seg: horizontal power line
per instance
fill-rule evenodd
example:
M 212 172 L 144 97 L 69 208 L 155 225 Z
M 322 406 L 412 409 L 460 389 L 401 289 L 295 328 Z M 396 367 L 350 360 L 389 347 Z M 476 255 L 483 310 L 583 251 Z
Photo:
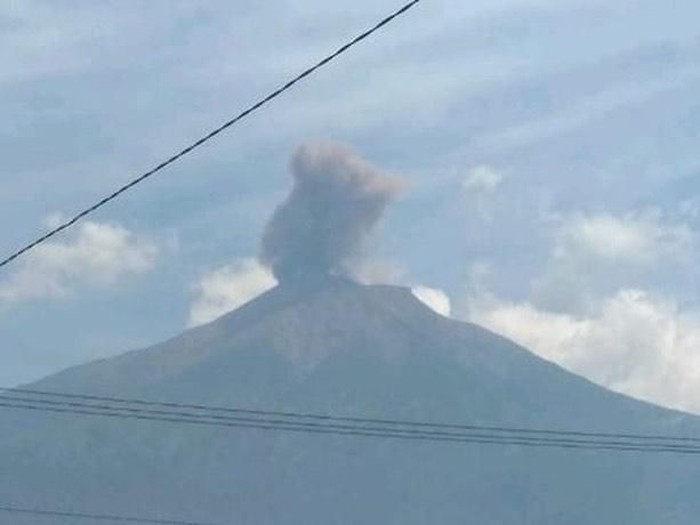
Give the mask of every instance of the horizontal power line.
M 0 504 L 0 512 L 6 513 L 30 515 L 48 517 L 57 517 L 97 521 L 105 521 L 146 524 L 155 525 L 216 525 L 211 523 L 177 520 L 149 518 L 121 515 L 117 515 L 97 513 L 77 512 L 32 508 Z
M 127 397 L 119 397 L 50 391 L 24 388 L 0 388 L 0 399 L 20 394 L 40 397 L 38 399 L 30 397 L 21 400 L 41 402 L 42 398 L 52 398 L 115 403 L 119 405 L 128 405 L 193 410 L 202 414 L 220 414 L 267 416 L 304 420 L 385 425 L 400 427 L 478 431 L 501 433 L 517 433 L 549 436 L 624 439 L 685 442 L 700 445 L 700 437 L 684 436 L 664 434 L 652 434 L 609 432 L 597 432 L 576 430 L 550 429 L 516 426 L 500 426 L 436 422 L 396 419 L 343 416 L 305 412 L 253 409 L 236 407 L 149 400 Z
M 48 402 L 42 405 L 33 404 L 20 399 L 13 400 L 18 402 L 7 402 L 0 398 L 0 407 L 89 415 L 132 418 L 187 423 L 285 430 L 315 430 L 325 433 L 363 433 L 358 435 L 385 437 L 396 437 L 401 436 L 423 438 L 472 439 L 506 440 L 516 438 L 519 443 L 532 442 L 539 444 L 561 444 L 586 445 L 591 444 L 611 446 L 619 446 L 638 445 L 631 441 L 589 440 L 520 436 L 516 433 L 509 435 L 495 435 L 486 433 L 466 432 L 459 433 L 442 431 L 416 430 L 378 426 L 298 422 L 293 420 L 270 419 L 255 417 L 241 417 L 202 415 L 172 411 L 154 410 L 75 403 Z M 654 442 L 643 444 L 647 446 L 678 448 L 694 448 L 689 446 L 675 443 Z
M 69 228 L 84 218 L 139 184 L 204 144 L 249 115 L 261 108 L 305 78 L 324 66 L 404 13 L 417 4 L 421 0 L 412 0 L 400 8 L 313 65 L 300 73 L 266 96 L 245 109 L 237 115 L 189 145 L 148 171 L 135 178 L 100 200 L 21 248 L 0 260 L 0 269 L 59 233 Z
M 326 434 L 357 437 L 368 437 L 452 443 L 506 445 L 616 451 L 641 452 L 661 452 L 685 454 L 700 454 L 700 447 L 626 442 L 618 443 L 601 442 L 593 440 L 588 441 L 534 438 L 518 436 L 477 436 L 466 434 L 448 434 L 428 432 L 404 431 L 381 431 L 359 427 L 348 429 L 340 429 L 323 426 L 313 426 L 306 424 L 280 424 L 265 422 L 212 421 L 205 418 L 189 418 L 130 413 L 111 412 L 103 410 L 88 410 L 66 407 L 46 407 L 18 404 L 0 403 L 0 408 L 11 408 L 68 414 L 168 422 L 220 427 L 226 427 L 319 434 Z
M 54 413 L 167 422 L 172 423 L 309 433 L 440 442 L 568 448 L 577 449 L 694 454 L 700 453 L 700 447 L 676 442 L 652 441 L 638 441 L 627 439 L 612 439 L 533 436 L 516 432 L 504 435 L 485 432 L 423 430 L 377 425 L 324 423 L 303 421 L 291 419 L 284 420 L 259 417 L 242 417 L 191 413 L 173 410 L 162 410 L 77 402 L 65 402 L 50 400 L 37 401 L 1 396 L 0 407 Z

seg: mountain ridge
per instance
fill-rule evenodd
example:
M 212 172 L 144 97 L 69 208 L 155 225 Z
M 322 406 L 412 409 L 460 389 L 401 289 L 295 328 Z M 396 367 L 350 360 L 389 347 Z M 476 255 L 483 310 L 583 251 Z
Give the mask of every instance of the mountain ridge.
M 28 496 L 43 506 L 54 507 L 57 500 L 76 506 L 89 502 L 92 510 L 112 511 L 128 507 L 147 515 L 155 508 L 168 510 L 167 514 L 220 522 L 223 515 L 241 524 L 270 523 L 286 520 L 315 523 L 461 523 L 472 520 L 481 523 L 694 523 L 700 504 L 688 490 L 699 478 L 690 460 L 670 455 L 529 449 L 525 447 L 402 443 L 390 439 L 295 435 L 282 432 L 212 428 L 138 421 L 109 421 L 104 418 L 23 414 L 18 411 L 7 417 L 0 448 L 7 470 L 0 469 L 0 492 L 22 504 Z M 480 327 L 442 317 L 421 303 L 408 288 L 359 285 L 340 278 L 280 286 L 218 319 L 153 347 L 67 370 L 31 385 L 37 389 L 258 409 L 451 423 L 700 436 L 700 418 L 650 405 L 607 390 L 538 357 L 523 348 Z M 58 483 L 61 478 L 72 479 L 71 485 Z
M 123 376 L 127 376 L 132 384 L 146 387 L 168 375 L 184 371 L 213 357 L 216 352 L 206 347 L 207 341 L 237 337 L 255 337 L 270 319 L 273 326 L 266 330 L 279 332 L 291 322 L 287 317 L 291 310 L 293 318 L 300 309 L 313 309 L 319 300 L 327 311 L 334 302 L 337 309 L 347 311 L 373 312 L 376 317 L 380 313 L 386 316 L 385 322 L 395 323 L 400 331 L 413 334 L 414 338 L 427 341 L 428 345 L 438 346 L 428 335 L 436 327 L 450 327 L 451 337 L 449 341 L 441 340 L 442 346 L 469 348 L 469 359 L 479 359 L 479 366 L 491 367 L 492 372 L 498 360 L 486 360 L 481 347 L 486 345 L 490 354 L 506 349 L 519 359 L 565 375 L 573 381 L 607 392 L 604 388 L 551 362 L 545 360 L 507 339 L 477 325 L 446 318 L 428 308 L 414 296 L 410 288 L 385 285 L 360 285 L 341 278 L 327 278 L 302 285 L 278 286 L 211 322 L 194 328 L 156 345 L 69 368 L 33 384 L 49 390 L 59 388 L 65 392 L 100 394 L 116 394 L 124 388 Z M 327 349 L 310 343 L 308 351 L 297 350 L 296 354 L 280 352 L 294 367 L 312 367 L 322 360 Z M 635 398 L 634 402 L 685 419 L 695 419 L 695 416 L 661 407 Z M 115 374 L 115 368 L 125 368 L 114 386 L 108 376 Z M 625 400 L 633 398 L 616 393 L 609 393 L 612 398 Z M 272 346 L 286 346 L 286 341 L 276 341 Z M 425 327 L 426 318 L 433 323 Z M 398 303 L 400 314 L 395 312 Z M 394 349 L 394 356 L 401 351 Z M 335 327 L 337 335 L 341 328 Z M 292 336 L 286 333 L 282 338 Z

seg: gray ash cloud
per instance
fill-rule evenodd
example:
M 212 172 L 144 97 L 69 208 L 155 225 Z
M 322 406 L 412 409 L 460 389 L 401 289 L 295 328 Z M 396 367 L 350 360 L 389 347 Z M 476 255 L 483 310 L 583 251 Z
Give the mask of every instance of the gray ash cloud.
M 312 142 L 300 146 L 293 157 L 291 164 L 294 185 L 288 197 L 275 211 L 265 230 L 262 241 L 261 259 L 263 263 L 269 265 L 280 282 L 305 279 L 328 275 L 350 275 L 352 262 L 358 258 L 366 240 L 402 187 L 401 182 L 366 161 L 345 145 L 327 142 Z

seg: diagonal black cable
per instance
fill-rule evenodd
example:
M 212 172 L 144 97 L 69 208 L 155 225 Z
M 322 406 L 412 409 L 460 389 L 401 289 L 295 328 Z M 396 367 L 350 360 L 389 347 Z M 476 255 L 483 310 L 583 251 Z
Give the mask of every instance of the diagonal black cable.
M 142 399 L 55 392 L 23 388 L 0 388 L 0 399 L 43 403 L 42 398 L 53 398 L 94 402 L 103 402 L 140 407 L 159 407 L 169 409 L 195 410 L 197 416 L 213 414 L 224 414 L 290 418 L 302 422 L 306 420 L 314 421 L 384 425 L 400 428 L 436 429 L 478 431 L 500 433 L 514 433 L 530 435 L 614 439 L 627 439 L 643 441 L 655 441 L 676 442 L 700 445 L 700 437 L 657 434 L 624 433 L 616 432 L 596 432 L 576 430 L 549 429 L 513 426 L 497 426 L 432 422 L 423 421 L 375 418 L 352 417 L 303 412 L 260 410 L 186 403 L 154 401 Z M 23 394 L 41 397 L 35 398 L 15 398 L 16 394 Z
M 510 435 L 497 435 L 469 432 L 452 432 L 404 429 L 387 427 L 370 427 L 362 425 L 348 425 L 328 424 L 249 418 L 202 416 L 172 411 L 161 411 L 130 408 L 118 408 L 77 403 L 66 403 L 56 402 L 49 406 L 7 400 L 11 402 L 0 401 L 0 407 L 54 413 L 109 417 L 113 418 L 168 422 L 220 427 L 249 428 L 267 430 L 340 435 L 358 437 L 368 437 L 440 442 L 504 445 L 518 445 L 534 447 L 554 447 L 558 448 L 640 452 L 660 452 L 684 454 L 700 454 L 700 447 L 673 443 L 655 442 L 614 441 L 595 439 L 547 438 L 534 436 Z
M 417 4 L 421 0 L 412 0 L 370 28 L 288 81 L 280 87 L 244 110 L 237 115 L 159 164 L 116 190 L 96 203 L 85 209 L 0 261 L 0 269 L 47 240 L 73 225 L 138 184 L 144 181 L 191 152 L 279 96 L 297 83 L 321 68 L 401 15 Z
M 115 515 L 98 513 L 76 512 L 22 507 L 18 506 L 0 504 L 0 512 L 29 515 L 51 517 L 60 517 L 87 520 L 149 524 L 154 525 L 213 525 L 215 524 L 190 521 L 136 517 L 121 515 Z
M 78 413 L 90 415 L 109 415 L 129 417 L 134 414 L 146 419 L 175 418 L 180 422 L 221 424 L 232 423 L 247 425 L 262 425 L 274 427 L 290 427 L 306 429 L 317 429 L 333 431 L 354 431 L 402 434 L 419 437 L 474 438 L 481 439 L 507 439 L 513 437 L 526 441 L 546 443 L 568 443 L 585 445 L 591 443 L 616 446 L 638 445 L 633 440 L 614 441 L 597 439 L 557 438 L 546 437 L 520 436 L 515 431 L 513 436 L 471 431 L 453 432 L 434 430 L 420 430 L 380 425 L 323 423 L 265 417 L 235 416 L 226 416 L 167 410 L 146 409 L 111 405 L 44 400 L 37 404 L 30 399 L 1 396 L 0 407 L 19 408 L 34 410 L 47 410 L 47 407 L 58 407 L 61 412 L 69 412 L 74 410 Z M 689 445 L 657 441 L 643 444 L 647 446 L 678 448 L 694 448 Z M 700 447 L 693 447 L 700 451 Z

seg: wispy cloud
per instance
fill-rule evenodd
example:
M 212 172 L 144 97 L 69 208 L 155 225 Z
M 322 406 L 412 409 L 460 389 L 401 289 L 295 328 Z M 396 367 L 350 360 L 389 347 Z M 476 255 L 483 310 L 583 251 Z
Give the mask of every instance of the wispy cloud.
M 503 175 L 492 166 L 484 165 L 479 165 L 470 169 L 463 183 L 464 190 L 468 192 L 481 193 L 488 193 L 496 190 L 503 180 Z
M 154 242 L 137 236 L 122 226 L 88 221 L 79 226 L 66 240 L 47 242 L 39 246 L 18 262 L 18 267 L 0 282 L 0 304 L 8 305 L 24 301 L 65 296 L 86 287 L 111 287 L 124 276 L 144 273 L 152 268 L 158 255 L 158 247 Z
M 683 87 L 689 82 L 696 81 L 700 75 L 700 69 L 694 66 L 680 71 L 676 71 L 672 77 L 652 80 L 642 83 L 638 80 L 625 85 L 613 87 L 590 96 L 567 107 L 506 128 L 488 133 L 478 139 L 476 146 L 480 151 L 502 151 L 544 142 L 558 136 L 564 135 L 608 117 L 614 112 L 636 106 L 641 106 L 657 95 Z
M 559 223 L 554 229 L 554 243 L 544 273 L 533 282 L 534 299 L 538 305 L 559 311 L 575 312 L 585 310 L 590 302 L 595 300 L 597 295 L 608 293 L 621 287 L 636 285 L 646 275 L 677 267 L 689 261 L 694 241 L 694 234 L 686 224 L 669 222 L 658 212 L 617 215 L 605 213 L 575 215 L 559 219 Z
M 270 270 L 259 263 L 257 259 L 251 258 L 247 258 L 238 260 L 231 264 L 213 270 L 202 275 L 196 285 L 196 296 L 190 308 L 188 326 L 195 326 L 209 322 L 249 301 L 265 291 L 275 286 L 277 282 Z
M 491 165 L 478 165 L 469 169 L 462 183 L 462 189 L 470 203 L 474 208 L 479 218 L 484 221 L 492 222 L 494 218 L 495 205 L 494 198 L 497 191 L 503 182 L 504 178 L 503 174 Z
M 621 214 L 579 214 L 557 219 L 553 227 L 551 251 L 541 274 L 532 279 L 531 294 L 521 299 L 504 299 L 491 291 L 483 273 L 475 272 L 466 318 L 512 339 L 543 357 L 614 390 L 646 400 L 685 410 L 700 412 L 700 356 L 696 353 L 700 340 L 700 313 L 657 291 L 648 283 L 651 275 L 670 271 L 691 260 L 694 234 L 686 224 L 669 222 L 658 212 Z
M 498 301 L 493 298 L 472 305 L 471 320 L 506 336 L 548 359 L 614 390 L 643 399 L 679 409 L 700 412 L 700 356 L 697 351 L 700 346 L 700 314 L 682 311 L 676 303 L 640 290 L 624 289 L 601 301 L 594 312 L 587 315 L 566 314 L 541 309 L 526 301 L 518 302 Z

